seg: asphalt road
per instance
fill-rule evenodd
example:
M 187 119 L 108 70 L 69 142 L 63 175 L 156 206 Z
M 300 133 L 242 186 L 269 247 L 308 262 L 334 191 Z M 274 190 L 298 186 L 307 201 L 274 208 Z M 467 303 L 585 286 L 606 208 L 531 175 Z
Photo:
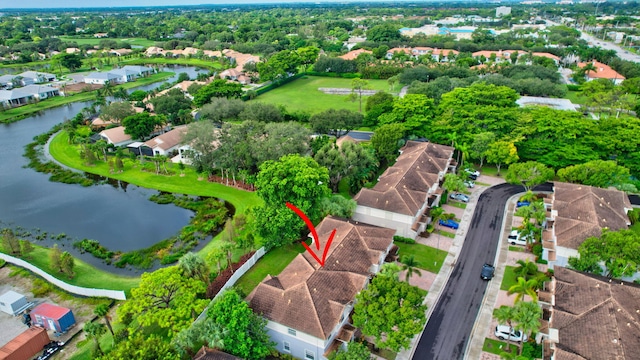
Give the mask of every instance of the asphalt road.
M 612 42 L 599 39 L 585 32 L 581 32 L 581 38 L 588 42 L 592 43 L 592 46 L 596 47 L 600 47 L 606 50 L 613 50 L 617 52 L 617 56 L 624 60 L 636 62 L 640 62 L 640 56 L 630 52 L 624 49 L 620 46 Z
M 462 359 L 488 283 L 480 278 L 480 271 L 484 263 L 494 263 L 497 247 L 500 237 L 506 202 L 511 196 L 523 191 L 523 187 L 506 184 L 501 184 L 488 189 L 479 197 L 462 249 L 450 278 L 440 298 L 433 311 L 415 351 L 413 359 L 418 360 L 430 360 L 434 359 L 449 360 Z

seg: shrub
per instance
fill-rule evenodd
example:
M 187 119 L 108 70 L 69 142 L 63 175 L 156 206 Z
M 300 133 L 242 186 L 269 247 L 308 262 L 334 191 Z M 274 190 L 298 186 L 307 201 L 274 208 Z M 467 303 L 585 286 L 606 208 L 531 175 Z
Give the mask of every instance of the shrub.
M 409 244 L 414 244 L 417 242 L 413 239 L 396 235 L 393 238 L 394 242 L 397 242 Z
M 532 253 L 538 258 L 542 256 L 543 249 L 542 244 L 537 243 L 532 246 Z
M 54 289 L 53 285 L 44 280 L 38 278 L 33 281 L 33 285 L 32 292 L 34 297 L 41 297 L 45 296 L 50 292 L 54 290 Z
M 580 85 L 572 84 L 567 84 L 567 89 L 570 91 L 581 91 L 581 87 Z
M 6 263 L 7 262 L 3 259 L 0 259 L 0 268 L 4 267 L 4 266 Z

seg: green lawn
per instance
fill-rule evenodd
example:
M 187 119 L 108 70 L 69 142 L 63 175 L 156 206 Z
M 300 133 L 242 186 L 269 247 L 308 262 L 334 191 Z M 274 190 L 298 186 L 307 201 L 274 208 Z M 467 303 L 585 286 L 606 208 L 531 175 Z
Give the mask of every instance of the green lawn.
M 509 352 L 517 354 L 519 349 L 516 345 L 512 344 L 508 344 L 505 342 L 488 338 L 486 338 L 483 347 L 483 351 L 498 355 L 499 355 L 503 352 L 507 352 L 507 345 L 510 350 Z
M 347 95 L 332 95 L 321 92 L 318 88 L 324 87 L 329 88 L 351 88 L 351 79 L 308 76 L 304 76 L 296 80 L 258 96 L 254 101 L 269 103 L 280 105 L 285 105 L 289 111 L 302 111 L 314 114 L 331 108 L 340 109 L 348 109 L 354 111 L 359 111 L 359 101 L 352 102 L 347 100 Z M 386 80 L 367 80 L 371 89 L 378 90 L 389 91 L 389 86 Z M 363 97 L 362 104 L 364 109 L 367 97 Z
M 76 42 L 79 46 L 88 44 L 94 46 L 99 44 L 101 40 L 114 40 L 118 42 L 124 42 L 133 45 L 141 46 L 145 47 L 149 47 L 155 45 L 155 41 L 144 38 L 106 38 L 102 39 L 93 37 L 81 37 L 63 36 L 59 36 L 59 40 L 66 42 Z
M 137 59 L 120 61 L 119 64 L 122 65 L 132 65 L 139 64 L 143 65 L 148 64 L 172 64 L 198 67 L 205 68 L 212 70 L 222 69 L 223 65 L 217 61 L 211 60 L 200 59 L 192 58 L 141 58 Z
M 526 249 L 524 247 L 516 246 L 512 246 L 510 245 L 508 249 L 510 251 L 521 252 L 525 252 Z
M 276 276 L 300 253 L 304 252 L 305 248 L 299 243 L 293 244 L 274 249 L 266 254 L 248 271 L 240 278 L 236 285 L 239 288 L 247 295 L 268 275 Z
M 130 289 L 137 286 L 140 280 L 139 278 L 130 277 L 115 275 L 98 269 L 76 258 L 74 270 L 76 274 L 74 278 L 70 279 L 65 275 L 61 274 L 56 271 L 51 271 L 50 264 L 49 249 L 34 244 L 35 250 L 30 254 L 30 258 L 25 259 L 25 260 L 55 277 L 70 284 L 83 287 L 116 290 L 122 290 L 129 293 Z
M 467 203 L 465 203 L 457 201 L 450 201 L 446 204 L 451 206 L 463 209 L 466 209 L 467 205 Z M 466 192 L 469 194 L 470 194 L 470 192 Z
M 455 233 L 453 233 L 438 229 L 436 233 L 449 238 L 455 238 Z
M 587 99 L 586 97 L 582 96 L 582 92 L 574 91 L 567 91 L 565 98 L 570 100 L 572 103 L 577 104 L 582 104 L 582 105 L 586 104 L 588 100 Z
M 398 246 L 400 258 L 406 255 L 414 255 L 416 260 L 422 264 L 418 267 L 433 273 L 438 273 L 447 255 L 446 251 L 441 250 L 421 244 L 410 244 L 395 242 L 394 244 Z
M 501 290 L 508 291 L 510 287 L 516 284 L 517 284 L 517 277 L 514 271 L 516 267 L 514 266 L 506 266 L 504 275 L 500 288 Z

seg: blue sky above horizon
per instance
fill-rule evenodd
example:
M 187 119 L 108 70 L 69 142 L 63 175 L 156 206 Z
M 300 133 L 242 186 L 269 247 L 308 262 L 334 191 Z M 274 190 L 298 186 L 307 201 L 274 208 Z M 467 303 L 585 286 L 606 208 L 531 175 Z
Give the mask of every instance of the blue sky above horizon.
M 172 6 L 195 5 L 228 4 L 275 3 L 317 2 L 357 2 L 357 0 L 234 0 L 138 0 L 110 0 L 107 2 L 99 2 L 87 0 L 32 0 L 24 2 L 17 1 L 11 2 L 5 0 L 0 3 L 0 9 L 36 9 L 71 8 L 122 7 L 153 6 Z

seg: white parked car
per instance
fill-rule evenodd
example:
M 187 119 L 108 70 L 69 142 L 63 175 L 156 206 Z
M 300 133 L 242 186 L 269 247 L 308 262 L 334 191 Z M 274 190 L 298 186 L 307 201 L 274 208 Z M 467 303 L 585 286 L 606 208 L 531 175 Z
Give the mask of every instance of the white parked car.
M 528 339 L 527 335 L 522 333 L 522 332 L 514 329 L 510 329 L 510 327 L 506 325 L 497 325 L 495 331 L 495 336 L 502 340 L 507 340 L 521 342 L 526 342 Z
M 522 236 L 522 235 L 519 230 L 512 230 L 508 237 L 508 242 L 512 245 L 521 245 L 526 246 L 528 242 L 532 239 L 532 233 L 527 236 Z

